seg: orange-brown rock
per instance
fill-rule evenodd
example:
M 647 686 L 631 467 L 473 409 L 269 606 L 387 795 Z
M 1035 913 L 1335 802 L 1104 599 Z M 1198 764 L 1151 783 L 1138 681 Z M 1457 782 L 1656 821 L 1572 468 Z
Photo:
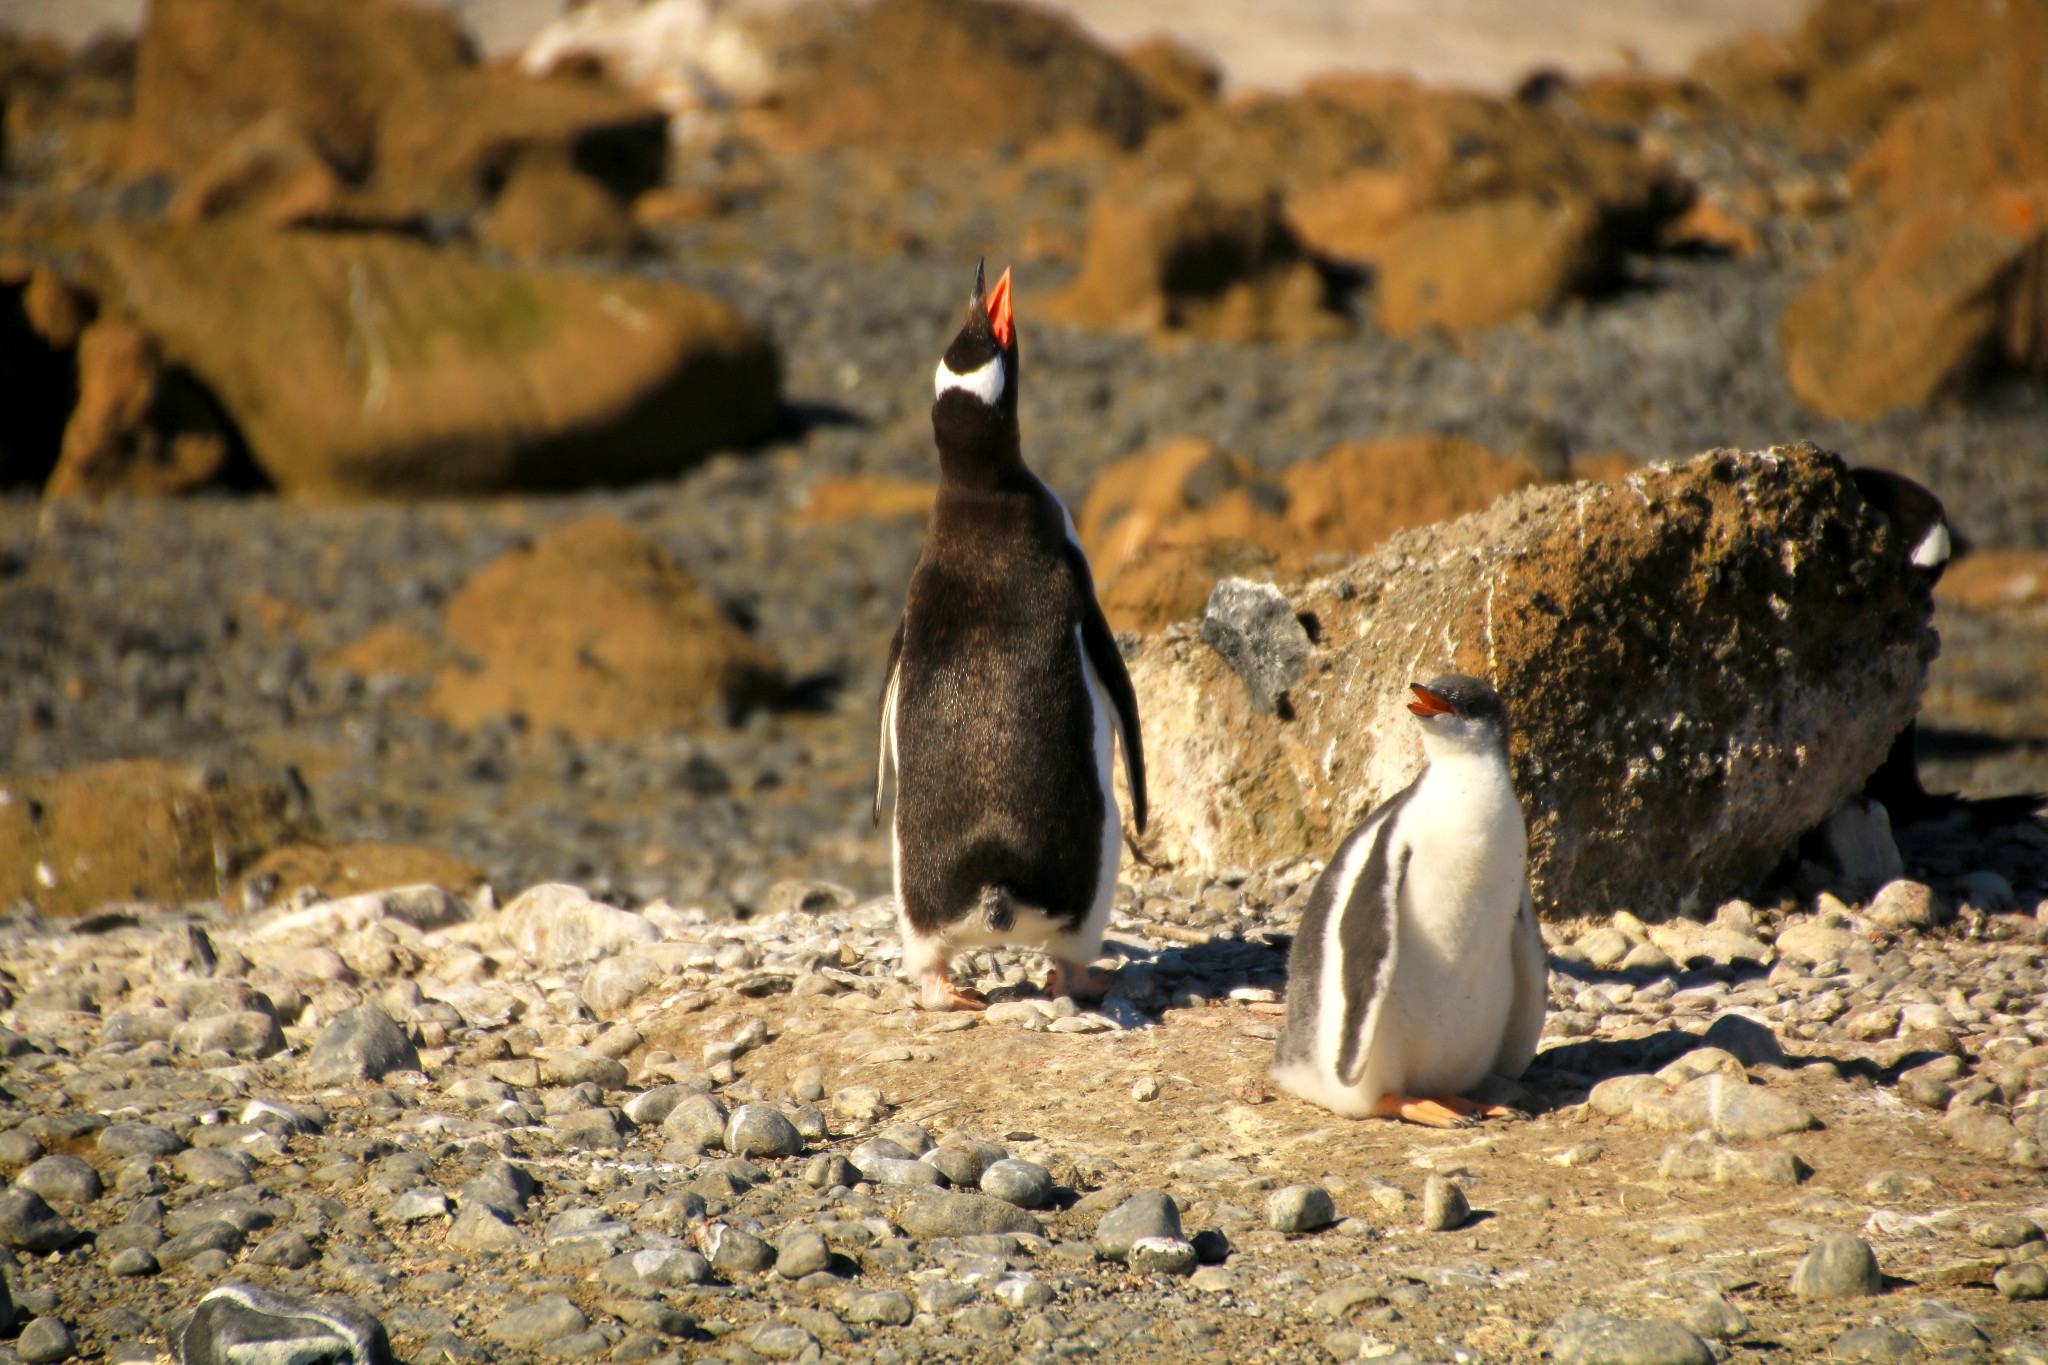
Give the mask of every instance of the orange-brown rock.
M 449 15 L 400 0 L 159 0 L 147 9 L 138 55 L 127 163 L 134 169 L 184 177 L 204 173 L 224 149 L 265 118 L 287 122 L 336 174 L 387 215 L 464 216 L 486 203 L 517 161 L 533 154 L 599 169 L 622 198 L 659 180 L 666 126 L 658 108 L 596 82 L 571 78 L 533 81 L 513 72 L 479 67 Z
M 1972 201 L 1941 200 L 1907 214 L 1877 240 L 1852 252 L 1816 278 L 1787 305 L 1783 320 L 1786 372 L 1793 389 L 1810 408 L 1827 415 L 1855 420 L 1873 419 L 1959 391 L 2000 351 L 2023 370 L 2048 371 L 2048 181 L 2019 189 L 1995 188 Z
M 21 308 L 24 319 L 34 333 L 52 349 L 66 352 L 76 347 L 93 310 L 89 300 L 47 264 L 37 262 L 31 268 L 21 293 Z
M 159 341 L 167 360 L 191 371 L 220 400 L 262 471 L 285 493 L 325 497 L 449 494 L 615 482 L 674 474 L 711 451 L 747 444 L 773 431 L 781 420 L 778 360 L 766 333 L 722 301 L 677 283 L 563 269 L 498 267 L 462 253 L 377 234 L 279 233 L 227 220 L 188 227 L 103 228 L 86 240 L 103 291 Z
M 1599 215 L 1590 201 L 1567 195 L 1549 199 L 1537 195 L 1489 199 L 1413 215 L 1386 233 L 1377 250 L 1376 318 L 1384 330 L 1400 337 L 1431 327 L 1460 330 L 1493 326 L 1526 313 L 1549 311 L 1596 278 L 1604 264 L 1597 247 Z
M 1975 551 L 1952 562 L 1936 587 L 1936 599 L 1942 603 L 1981 613 L 2032 611 L 2048 606 L 2048 551 L 2033 549 Z
M 446 636 L 476 662 L 443 669 L 427 699 L 429 711 L 464 729 L 511 715 L 582 738 L 628 739 L 701 725 L 721 715 L 738 714 L 776 693 L 780 673 L 774 655 L 730 622 L 665 550 L 621 520 L 599 514 L 575 522 L 487 564 L 448 602 Z
M 318 222 L 340 216 L 346 200 L 344 183 L 297 123 L 281 111 L 274 110 L 263 115 L 222 144 L 188 177 L 165 212 L 170 221 L 185 223 L 242 214 L 273 228 Z
M 157 760 L 127 760 L 99 764 L 53 775 L 0 779 L 0 904 L 27 900 L 48 915 L 82 915 L 112 901 L 179 900 L 227 898 L 235 880 L 265 851 L 316 833 L 287 784 L 266 779 L 232 776 L 214 770 L 192 771 Z
M 1341 333 L 1348 324 L 1327 306 L 1324 283 L 1283 218 L 1277 194 L 1257 181 L 1203 182 L 1184 176 L 1155 177 L 1133 169 L 1120 174 L 1098 195 L 1091 210 L 1081 268 L 1073 282 L 1047 302 L 1048 316 L 1084 327 L 1141 331 L 1182 330 L 1226 340 L 1304 340 Z
M 469 893 L 484 881 L 484 873 L 470 862 L 439 849 L 414 845 L 362 842 L 332 847 L 314 843 L 297 843 L 273 849 L 255 862 L 243 881 L 273 887 L 283 895 L 310 886 L 333 898 L 403 886 L 428 884 L 459 895 Z
M 519 162 L 494 202 L 482 229 L 481 240 L 520 261 L 535 262 L 578 257 L 626 255 L 636 247 L 639 233 L 632 212 L 607 189 L 565 161 L 534 157 Z
M 1007 0 L 880 0 L 843 17 L 843 28 L 823 34 L 783 77 L 769 102 L 774 134 L 788 144 L 808 148 L 831 146 L 903 147 L 944 154 L 975 155 L 1075 127 L 1096 129 L 1126 148 L 1138 144 L 1165 112 L 1145 79 L 1061 14 Z
M 166 390 L 161 359 L 152 339 L 131 322 L 118 318 L 95 321 L 81 335 L 77 346 L 78 398 L 64 432 L 58 460 L 44 488 L 47 497 L 176 494 L 204 485 L 220 474 L 229 454 L 228 435 L 209 420 L 212 414 L 187 391 Z
M 362 678 L 395 677 L 409 679 L 425 679 L 433 675 L 445 652 L 432 640 L 416 631 L 396 624 L 387 623 L 372 628 L 352 642 L 328 655 L 322 662 L 325 670 L 352 674 Z
M 1329 850 L 1370 808 L 1410 781 L 1421 763 L 1417 731 L 1404 709 L 1409 681 L 1452 668 L 1490 679 L 1513 714 L 1512 772 L 1530 822 L 1532 886 L 1541 910 L 1556 917 L 1625 905 L 1640 913 L 1699 912 L 1752 887 L 1798 839 L 1856 793 L 1915 711 L 1936 645 L 1925 579 L 1909 569 L 1910 546 L 1866 506 L 1839 459 L 1803 446 L 1743 456 L 1725 451 L 1614 483 L 1524 489 L 1469 517 L 1400 533 L 1376 551 L 1315 578 L 1282 582 L 1292 610 L 1317 622 L 1316 640 L 1284 714 L 1265 714 L 1190 622 L 1143 638 L 1130 663 L 1146 725 L 1147 769 L 1155 816 L 1141 847 L 1148 858 L 1196 874 Z
M 934 482 L 865 476 L 822 478 L 812 485 L 799 516 L 811 524 L 832 524 L 859 519 L 927 518 L 938 488 Z
M 1456 517 L 1485 507 L 1507 492 L 1542 482 L 1542 475 L 1526 459 L 1501 457 L 1459 436 L 1421 436 L 1369 442 L 1346 442 L 1271 479 L 1246 461 L 1197 438 L 1181 438 L 1112 465 L 1092 485 L 1077 518 L 1077 532 L 1095 570 L 1106 615 L 1116 629 L 1150 630 L 1197 613 L 1219 577 L 1266 566 L 1281 574 L 1303 574 L 1321 555 L 1363 553 L 1400 530 Z
M 1123 50 L 1122 59 L 1145 84 L 1163 115 L 1169 118 L 1212 104 L 1219 98 L 1224 74 L 1219 64 L 1208 55 L 1164 33 L 1141 40 Z

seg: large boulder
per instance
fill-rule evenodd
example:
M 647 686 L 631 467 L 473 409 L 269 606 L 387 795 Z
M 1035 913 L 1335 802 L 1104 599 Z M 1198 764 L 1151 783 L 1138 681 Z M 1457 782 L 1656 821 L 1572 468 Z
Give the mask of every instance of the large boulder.
M 268 120 L 267 145 L 290 145 L 279 121 L 299 135 L 359 198 L 351 211 L 403 216 L 461 217 L 484 205 L 523 157 L 569 160 L 624 199 L 658 182 L 665 148 L 665 121 L 659 108 L 590 80 L 530 80 L 515 72 L 479 66 L 450 15 L 402 0 L 157 0 L 148 7 L 137 56 L 128 162 L 132 170 L 219 181 L 222 151 Z
M 797 147 L 870 146 L 973 155 L 1071 129 L 1087 130 L 1125 147 L 1136 145 L 1165 113 L 1145 79 L 1061 14 L 1007 0 L 879 0 L 871 6 L 836 13 L 819 7 L 827 21 L 844 27 L 819 31 L 807 54 L 784 71 L 769 102 L 774 136 Z
M 265 851 L 315 833 L 299 797 L 288 783 L 211 769 L 192 771 L 156 760 L 126 760 L 93 765 L 58 774 L 0 779 L 0 906 L 26 900 L 50 915 L 78 915 L 115 901 L 225 899 L 235 878 Z
M 630 739 L 701 724 L 717 715 L 739 713 L 775 694 L 780 674 L 774 655 L 733 624 L 663 548 L 616 517 L 593 514 L 494 560 L 471 578 L 447 605 L 447 637 L 478 662 L 444 668 L 427 699 L 428 710 L 463 728 L 515 715 L 538 727 L 553 727 L 580 738 Z
M 1545 913 L 1703 911 L 1764 875 L 1797 839 L 1854 794 L 1914 713 L 1936 643 L 1925 577 L 1909 571 L 1910 550 L 1863 501 L 1838 458 L 1804 446 L 1751 454 L 1721 451 L 1610 483 L 1547 487 L 1510 494 L 1482 513 L 1396 535 L 1378 552 L 1285 590 L 1315 645 L 1281 706 L 1268 715 L 1190 624 L 1144 639 L 1129 664 L 1145 721 L 1154 821 L 1141 847 L 1149 859 L 1203 872 L 1330 850 L 1367 811 L 1407 783 L 1421 767 L 1419 735 L 1404 708 L 1409 683 L 1452 669 L 1490 678 L 1514 717 L 1513 769 L 1530 825 L 1532 887 Z
M 278 233 L 236 223 L 99 229 L 84 240 L 107 300 L 117 303 L 159 342 L 165 359 L 190 371 L 217 397 L 245 439 L 252 459 L 283 493 L 323 497 L 468 494 L 671 476 L 708 452 L 760 440 L 781 422 L 778 357 L 764 331 L 722 301 L 678 283 L 558 269 L 507 269 L 413 241 L 367 234 Z

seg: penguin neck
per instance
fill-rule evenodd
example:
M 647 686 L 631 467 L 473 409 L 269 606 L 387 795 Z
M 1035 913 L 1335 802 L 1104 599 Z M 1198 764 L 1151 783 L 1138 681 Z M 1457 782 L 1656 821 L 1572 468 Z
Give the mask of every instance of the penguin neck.
M 938 443 L 941 484 L 950 488 L 975 491 L 999 491 L 1025 486 L 1035 478 L 1022 461 L 1018 429 L 1012 421 L 945 439 L 945 432 Z
M 1424 748 L 1428 766 L 1419 796 L 1431 801 L 1470 802 L 1504 799 L 1516 805 L 1506 751 L 1499 743 L 1425 738 Z

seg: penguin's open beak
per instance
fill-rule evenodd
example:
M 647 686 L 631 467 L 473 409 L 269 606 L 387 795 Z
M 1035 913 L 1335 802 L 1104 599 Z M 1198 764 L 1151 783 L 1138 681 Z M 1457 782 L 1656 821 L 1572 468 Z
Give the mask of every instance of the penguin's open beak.
M 1424 717 L 1446 714 L 1459 715 L 1456 707 L 1439 694 L 1420 684 L 1411 684 L 1411 691 L 1415 697 L 1408 703 L 1408 708 L 1413 714 Z
M 1006 268 L 985 303 L 998 344 L 1006 350 L 1012 345 L 1014 333 L 1011 310 L 1011 271 Z

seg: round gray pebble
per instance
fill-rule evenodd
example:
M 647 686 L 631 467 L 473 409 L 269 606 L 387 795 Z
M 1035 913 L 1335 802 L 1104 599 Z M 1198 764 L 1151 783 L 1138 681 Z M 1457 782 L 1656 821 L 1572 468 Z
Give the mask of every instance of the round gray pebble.
M 764 1104 L 744 1104 L 731 1114 L 723 1135 L 724 1146 L 730 1151 L 747 1157 L 785 1157 L 802 1153 L 804 1142 L 803 1136 L 787 1117 L 774 1107 Z
M 915 1317 L 915 1306 L 907 1294 L 896 1290 L 851 1291 L 839 1300 L 839 1309 L 842 1317 L 849 1322 L 865 1325 L 906 1325 Z
M 1421 1227 L 1428 1231 L 1445 1231 L 1459 1228 L 1469 1219 L 1471 1211 L 1468 1200 L 1462 1188 L 1456 1181 L 1432 1174 L 1425 1181 L 1422 1202 Z
M 1265 1201 L 1263 1211 L 1269 1227 L 1284 1233 L 1300 1233 L 1315 1230 L 1336 1221 L 1337 1213 L 1331 1196 L 1322 1187 L 1311 1184 L 1297 1184 L 1283 1187 L 1272 1192 Z
M 37 1192 L 47 1200 L 63 1203 L 86 1204 L 98 1199 L 105 1190 L 97 1170 L 82 1158 L 71 1154 L 43 1156 L 16 1176 L 16 1183 Z
M 534 1345 L 583 1331 L 588 1324 L 586 1316 L 567 1295 L 549 1294 L 533 1303 L 507 1311 L 490 1322 L 484 1329 L 489 1336 L 512 1345 Z
M 986 1194 L 1022 1208 L 1035 1209 L 1042 1207 L 1050 1200 L 1054 1186 L 1049 1172 L 1038 1163 L 1012 1158 L 1006 1158 L 993 1162 L 980 1175 L 980 1188 Z
M 68 1359 L 75 1353 L 75 1342 L 69 1327 L 60 1319 L 53 1316 L 42 1316 L 34 1319 L 23 1329 L 16 1343 L 16 1354 L 25 1365 L 51 1365 Z
M 1135 1239 L 1129 1247 L 1126 1260 L 1135 1273 L 1182 1275 L 1192 1274 L 1199 1259 L 1193 1245 L 1177 1237 L 1148 1236 Z
M 2037 1259 L 2000 1268 L 1994 1275 L 1994 1286 L 2003 1297 L 2012 1301 L 2032 1301 L 2048 1298 L 2048 1265 Z
M 1851 1233 L 1838 1232 L 1826 1235 L 1816 1242 L 1796 1266 L 1789 1284 L 1793 1293 L 1801 1298 L 1835 1298 L 1876 1296 L 1883 1291 L 1883 1279 L 1874 1253 L 1867 1242 Z
M 783 1278 L 794 1280 L 815 1272 L 827 1270 L 831 1262 L 831 1253 L 824 1237 L 815 1231 L 799 1231 L 784 1240 L 778 1252 L 775 1264 L 775 1272 Z
M 160 1268 L 157 1258 L 149 1249 L 139 1246 L 130 1246 L 117 1251 L 108 1261 L 107 1268 L 110 1274 L 121 1277 L 134 1277 L 156 1274 Z
M 842 1154 L 819 1154 L 806 1164 L 803 1177 L 806 1183 L 817 1189 L 829 1189 L 835 1186 L 851 1187 L 861 1179 L 861 1173 Z

